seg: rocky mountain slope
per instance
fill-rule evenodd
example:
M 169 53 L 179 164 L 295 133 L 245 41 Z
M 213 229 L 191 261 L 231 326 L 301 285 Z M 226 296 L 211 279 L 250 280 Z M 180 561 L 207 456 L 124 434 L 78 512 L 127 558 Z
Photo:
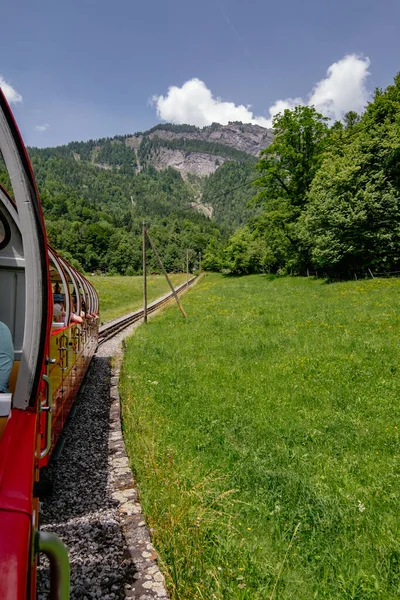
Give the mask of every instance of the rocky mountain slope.
M 159 125 L 153 128 L 148 135 L 151 139 L 155 137 L 166 140 L 183 138 L 216 143 L 228 146 L 247 153 L 253 156 L 258 157 L 260 151 L 265 148 L 271 143 L 273 138 L 271 129 L 267 129 L 257 125 L 237 123 L 231 123 L 227 125 L 220 125 L 216 123 L 201 129 L 197 128 L 193 131 L 188 126 Z M 183 131 L 178 131 L 181 126 Z M 174 130 L 176 126 L 177 131 Z
M 145 132 L 140 132 L 133 135 L 119 136 L 84 142 L 72 142 L 68 145 L 40 150 L 43 155 L 70 157 L 77 161 L 87 161 L 99 168 L 107 170 L 113 169 L 132 175 L 146 168 L 152 167 L 161 172 L 171 166 L 186 180 L 192 175 L 202 178 L 213 173 L 228 160 L 243 163 L 254 163 L 262 149 L 266 148 L 273 140 L 272 130 L 255 125 L 236 122 L 225 125 L 213 124 L 201 129 L 194 126 L 186 125 L 160 124 Z
M 203 177 L 210 175 L 216 171 L 220 165 L 224 164 L 227 158 L 222 156 L 203 152 L 188 151 L 160 146 L 155 153 L 154 151 L 150 156 L 147 162 L 159 171 L 171 167 L 178 171 L 185 180 L 189 175 L 193 175 Z
M 158 170 L 162 170 L 170 166 L 179 171 L 185 180 L 189 174 L 205 177 L 215 172 L 226 160 L 248 161 L 258 157 L 260 151 L 268 146 L 273 140 L 272 130 L 255 125 L 238 123 L 231 123 L 227 125 L 214 124 L 201 129 L 193 126 L 165 124 L 159 125 L 142 134 L 137 134 L 126 139 L 125 143 L 136 151 L 140 168 L 142 159 L 145 164 L 152 166 Z

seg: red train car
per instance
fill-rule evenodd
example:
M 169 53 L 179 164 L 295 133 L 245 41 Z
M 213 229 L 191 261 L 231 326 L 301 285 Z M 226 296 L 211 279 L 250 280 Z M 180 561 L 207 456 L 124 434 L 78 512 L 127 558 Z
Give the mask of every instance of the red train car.
M 0 89 L 0 154 L 6 166 L 13 192 L 13 198 L 0 186 L 0 321 L 6 324 L 11 332 L 14 349 L 14 361 L 7 392 L 0 393 L 0 599 L 5 600 L 33 600 L 36 596 L 36 562 L 39 551 L 50 557 L 52 598 L 69 598 L 69 569 L 67 551 L 56 535 L 38 531 L 38 497 L 40 493 L 40 468 L 46 465 L 57 443 L 97 344 L 99 303 L 97 295 L 92 285 L 52 248 L 48 247 L 41 206 L 33 174 L 26 151 L 9 107 Z

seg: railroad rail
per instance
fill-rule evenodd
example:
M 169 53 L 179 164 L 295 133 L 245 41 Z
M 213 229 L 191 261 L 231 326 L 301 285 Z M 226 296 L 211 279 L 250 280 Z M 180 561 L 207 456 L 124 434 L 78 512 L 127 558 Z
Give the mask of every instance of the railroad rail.
M 132 324 L 144 318 L 144 309 L 142 308 L 135 311 L 106 324 L 102 325 L 99 329 L 98 347 L 113 337 L 118 333 Z M 150 303 L 147 308 L 147 314 L 151 314 L 172 300 L 174 295 L 170 292 L 164 296 Z M 190 278 L 188 282 L 183 283 L 175 288 L 175 292 L 178 294 L 182 292 L 190 286 L 197 280 L 197 276 Z

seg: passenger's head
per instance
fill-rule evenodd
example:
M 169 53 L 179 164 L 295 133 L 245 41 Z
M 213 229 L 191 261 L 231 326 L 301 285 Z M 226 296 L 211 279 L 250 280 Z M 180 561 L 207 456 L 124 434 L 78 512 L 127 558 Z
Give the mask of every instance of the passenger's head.
M 53 306 L 53 321 L 57 322 L 61 322 L 63 318 L 64 312 L 64 307 L 63 303 L 55 303 Z

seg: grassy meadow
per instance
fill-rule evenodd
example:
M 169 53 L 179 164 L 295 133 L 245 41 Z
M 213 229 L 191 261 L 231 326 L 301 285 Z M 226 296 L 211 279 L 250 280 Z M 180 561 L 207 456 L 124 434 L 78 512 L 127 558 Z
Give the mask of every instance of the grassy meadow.
M 184 296 L 183 303 L 189 317 L 185 321 L 176 306 L 166 310 L 128 340 L 121 381 L 124 434 L 142 502 L 173 600 L 231 600 L 392 599 L 400 597 L 400 454 L 399 437 L 400 315 L 399 310 L 400 280 L 367 280 L 331 284 L 307 278 L 275 278 L 259 275 L 234 279 L 210 274 Z
M 96 289 L 99 295 L 100 301 L 100 310 L 101 322 L 106 322 L 136 310 L 143 306 L 143 280 L 142 276 L 114 276 L 110 277 L 96 276 L 91 276 L 89 279 Z M 148 301 L 149 303 L 169 292 L 170 288 L 163 274 L 162 275 L 148 276 Z M 170 275 L 170 279 L 175 286 L 186 281 L 186 274 L 181 273 Z

